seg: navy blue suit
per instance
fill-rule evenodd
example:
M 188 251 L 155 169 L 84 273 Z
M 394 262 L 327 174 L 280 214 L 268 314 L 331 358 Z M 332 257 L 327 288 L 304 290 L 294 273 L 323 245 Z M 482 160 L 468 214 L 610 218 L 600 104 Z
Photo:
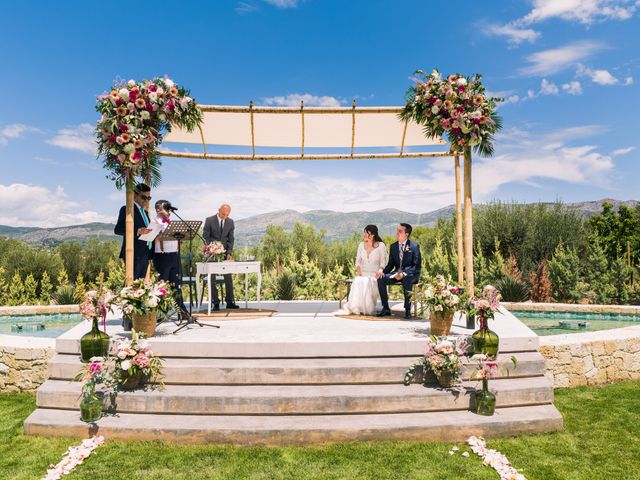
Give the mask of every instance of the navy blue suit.
M 144 278 L 146 274 L 149 262 L 153 255 L 153 250 L 148 247 L 148 242 L 138 239 L 137 233 L 138 229 L 147 227 L 138 206 L 134 204 L 134 250 L 134 266 L 133 271 L 134 279 Z M 124 262 L 125 258 L 126 234 L 126 206 L 122 206 L 120 210 L 117 222 L 114 229 L 114 234 L 124 236 L 120 253 L 120 257 Z
M 383 271 L 383 276 L 378 279 L 378 287 L 383 309 L 389 309 L 387 287 L 390 284 L 400 283 L 403 285 L 404 301 L 404 307 L 406 312 L 410 312 L 410 305 L 412 293 L 412 285 L 418 282 L 420 277 L 421 263 L 422 262 L 419 244 L 413 241 L 407 240 L 404 247 L 402 262 L 400 260 L 399 242 L 394 242 L 390 247 L 388 263 Z M 400 280 L 395 279 L 394 276 L 401 272 L 407 275 Z

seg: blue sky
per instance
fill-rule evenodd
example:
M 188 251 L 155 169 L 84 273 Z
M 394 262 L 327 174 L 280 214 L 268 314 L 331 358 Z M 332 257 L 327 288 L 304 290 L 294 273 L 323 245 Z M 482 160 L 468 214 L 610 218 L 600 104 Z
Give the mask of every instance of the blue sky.
M 189 89 L 201 104 L 247 105 L 250 100 L 263 105 L 298 105 L 301 96 L 307 105 L 350 105 L 354 97 L 360 105 L 401 105 L 414 70 L 438 68 L 443 73 L 483 74 L 487 89 L 507 99 L 500 109 L 505 125 L 492 158 L 475 160 L 474 201 L 578 201 L 604 198 L 637 199 L 640 174 L 640 143 L 634 111 L 640 111 L 640 2 L 633 0 L 519 0 L 507 2 L 347 1 L 319 0 L 221 0 L 214 2 L 131 1 L 121 5 L 101 2 L 13 2 L 3 7 L 3 27 L 0 31 L 0 68 L 4 93 L 0 115 L 0 225 L 55 226 L 114 220 L 123 197 L 104 176 L 92 144 L 95 96 L 108 89 L 116 78 L 139 79 L 166 74 Z M 164 159 L 163 183 L 153 197 L 170 199 L 188 218 L 201 219 L 213 213 L 221 202 L 231 202 L 235 219 L 285 208 L 352 211 L 394 208 L 421 213 L 450 204 L 455 200 L 450 159 L 354 162 L 283 162 L 252 164 L 175 160 Z

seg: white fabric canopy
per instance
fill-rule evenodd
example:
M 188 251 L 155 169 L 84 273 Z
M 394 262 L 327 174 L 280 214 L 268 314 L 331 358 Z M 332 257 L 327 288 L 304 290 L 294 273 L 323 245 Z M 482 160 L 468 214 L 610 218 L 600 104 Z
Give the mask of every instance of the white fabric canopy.
M 401 107 L 379 107 L 337 108 L 307 107 L 303 109 L 287 107 L 233 107 L 201 106 L 204 113 L 204 120 L 201 130 L 197 129 L 191 133 L 176 127 L 165 137 L 165 142 L 201 144 L 224 145 L 265 147 L 330 148 L 396 147 L 444 145 L 444 141 L 440 139 L 429 139 L 424 136 L 422 128 L 413 122 L 408 122 L 405 129 L 405 123 L 397 117 Z M 252 134 L 251 117 L 253 117 L 253 141 Z

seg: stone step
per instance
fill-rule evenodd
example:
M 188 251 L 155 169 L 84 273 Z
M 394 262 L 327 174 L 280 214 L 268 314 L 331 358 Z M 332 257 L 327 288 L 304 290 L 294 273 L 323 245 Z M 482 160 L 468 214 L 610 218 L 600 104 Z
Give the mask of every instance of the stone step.
M 414 384 L 409 386 L 388 384 L 374 385 L 298 385 L 294 386 L 272 385 L 232 386 L 190 385 L 168 385 L 163 389 L 152 387 L 142 390 L 118 393 L 116 400 L 118 413 L 141 413 L 219 415 L 269 415 L 371 413 L 444 411 L 469 409 L 472 405 L 475 389 L 479 387 L 479 382 L 471 381 L 450 389 Z M 496 392 L 497 406 L 502 407 L 545 404 L 553 402 L 553 388 L 545 377 L 491 380 L 491 389 Z M 77 382 L 48 380 L 37 391 L 37 405 L 42 408 L 54 408 L 61 409 L 78 408 L 81 384 Z
M 64 436 L 85 438 L 99 433 L 110 439 L 133 440 L 161 440 L 170 442 L 207 444 L 212 443 L 248 446 L 272 446 L 318 444 L 351 441 L 400 440 L 462 442 L 472 435 L 492 438 L 562 430 L 563 418 L 552 404 L 521 407 L 500 408 L 490 417 L 480 416 L 468 411 L 358 415 L 278 416 L 239 416 L 135 414 L 123 413 L 116 416 L 105 416 L 95 424 L 87 424 L 80 421 L 78 412 L 74 410 L 57 410 L 38 408 L 29 416 L 24 425 L 25 433 L 31 435 Z
M 165 384 L 232 385 L 248 384 L 257 385 L 282 384 L 343 384 L 398 383 L 402 382 L 405 372 L 418 359 L 414 357 L 377 357 L 367 358 L 358 357 L 354 358 L 250 359 L 207 358 L 165 358 L 163 371 Z M 544 358 L 537 352 L 523 352 L 512 355 L 517 358 L 517 368 L 512 367 L 511 354 L 499 354 L 498 363 L 509 369 L 501 368 L 500 377 L 508 376 L 512 378 L 544 375 Z M 49 379 L 71 380 L 83 368 L 78 355 L 58 354 L 49 361 Z M 463 374 L 463 379 L 470 379 L 475 371 L 475 364 L 466 365 Z

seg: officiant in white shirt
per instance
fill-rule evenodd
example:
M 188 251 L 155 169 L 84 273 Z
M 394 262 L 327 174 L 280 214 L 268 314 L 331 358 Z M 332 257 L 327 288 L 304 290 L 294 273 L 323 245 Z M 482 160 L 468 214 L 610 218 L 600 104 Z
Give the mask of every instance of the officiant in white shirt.
M 153 260 L 154 266 L 161 280 L 169 282 L 174 292 L 175 297 L 180 309 L 180 314 L 181 318 L 188 318 L 189 314 L 187 309 L 183 302 L 181 289 L 182 279 L 181 266 L 178 241 L 174 240 L 161 240 L 156 238 L 154 242 L 154 255 Z M 163 231 L 168 227 L 171 221 L 171 205 L 169 201 L 165 200 L 158 200 L 155 204 L 156 216 L 154 223 L 164 225 Z
M 234 221 L 229 217 L 231 210 L 230 204 L 222 204 L 219 208 L 217 214 L 206 219 L 203 230 L 203 235 L 204 239 L 207 244 L 217 240 L 222 243 L 225 249 L 227 260 L 232 260 L 232 256 L 234 244 Z M 225 289 L 225 301 L 227 309 L 236 309 L 240 307 L 234 301 L 233 283 L 231 273 L 224 275 Z M 213 304 L 212 310 L 216 311 L 220 309 L 220 298 L 214 281 L 212 282 Z

